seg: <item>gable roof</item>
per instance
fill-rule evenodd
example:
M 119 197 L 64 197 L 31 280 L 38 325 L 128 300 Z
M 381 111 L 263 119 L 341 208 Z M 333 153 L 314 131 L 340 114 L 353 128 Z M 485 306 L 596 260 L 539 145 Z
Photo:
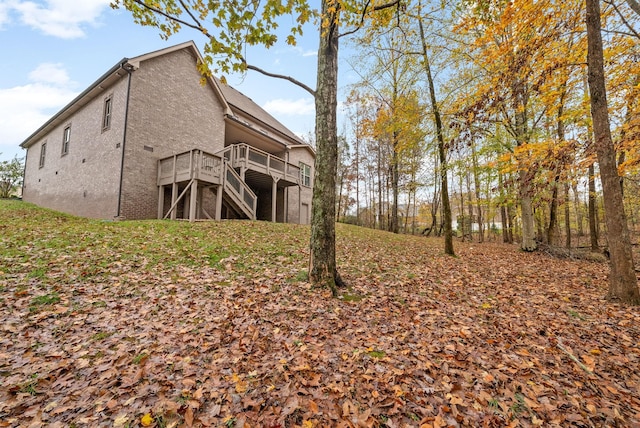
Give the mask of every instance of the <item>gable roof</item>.
M 35 143 L 101 93 L 113 85 L 116 81 L 139 68 L 142 62 L 154 58 L 184 49 L 189 50 L 194 56 L 197 61 L 204 61 L 194 41 L 189 41 L 183 43 L 151 52 L 131 58 L 124 58 L 116 64 L 46 122 L 19 145 L 23 148 L 27 148 Z M 233 109 L 250 116 L 290 140 L 293 146 L 300 145 L 308 146 L 313 153 L 313 148 L 249 98 L 235 89 L 223 83 L 218 78 L 208 78 L 211 86 L 220 100 L 227 116 L 234 117 Z
M 251 117 L 268 126 L 274 130 L 292 140 L 294 144 L 307 144 L 299 137 L 257 104 L 253 100 L 232 87 L 222 82 L 216 78 L 216 82 L 219 86 L 227 102 L 233 109 L 238 110 Z

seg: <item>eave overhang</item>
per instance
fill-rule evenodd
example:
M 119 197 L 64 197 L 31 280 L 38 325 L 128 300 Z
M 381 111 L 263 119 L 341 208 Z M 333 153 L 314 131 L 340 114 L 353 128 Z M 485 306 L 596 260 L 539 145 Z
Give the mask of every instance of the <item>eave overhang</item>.
M 32 134 L 21 143 L 20 147 L 26 149 L 37 142 L 55 128 L 63 123 L 76 112 L 82 108 L 100 94 L 104 92 L 114 85 L 118 80 L 125 76 L 133 69 L 132 65 L 128 63 L 128 58 L 124 58 L 115 65 L 69 103 L 53 116 Z

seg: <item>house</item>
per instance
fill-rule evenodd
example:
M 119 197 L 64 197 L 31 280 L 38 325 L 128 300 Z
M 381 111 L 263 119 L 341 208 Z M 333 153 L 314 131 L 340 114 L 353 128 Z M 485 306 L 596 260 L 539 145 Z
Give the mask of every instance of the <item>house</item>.
M 315 156 L 314 150 L 249 98 L 215 78 L 203 78 L 196 65 L 203 60 L 193 41 L 120 61 L 24 141 L 20 146 L 27 150 L 23 194 L 24 201 L 80 216 L 108 219 L 138 219 L 169 218 L 202 219 L 243 218 L 295 223 L 308 223 L 312 196 L 311 179 Z

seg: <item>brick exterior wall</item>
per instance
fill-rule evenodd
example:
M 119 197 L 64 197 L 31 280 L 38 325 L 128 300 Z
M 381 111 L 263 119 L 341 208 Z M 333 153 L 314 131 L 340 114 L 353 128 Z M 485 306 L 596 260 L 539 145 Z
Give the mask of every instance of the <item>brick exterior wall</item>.
M 93 218 L 156 219 L 158 209 L 157 167 L 159 159 L 194 149 L 215 153 L 223 149 L 225 142 L 225 121 L 222 101 L 208 83 L 204 86 L 200 84 L 201 75 L 196 68 L 196 58 L 189 47 L 143 60 L 137 70 L 127 73 L 101 92 L 27 150 L 23 199 L 38 205 L 80 216 Z M 299 212 L 301 204 L 311 207 L 312 189 L 303 185 L 277 189 L 277 222 L 309 223 L 308 216 L 302 220 Z M 308 149 L 295 147 L 288 151 L 275 154 L 295 165 L 302 161 L 313 167 L 314 157 Z M 258 192 L 258 218 L 271 220 L 271 190 Z M 215 216 L 215 196 L 211 189 L 201 189 L 201 205 L 211 216 Z M 111 126 L 106 130 L 102 129 L 105 101 L 109 96 L 112 101 Z M 62 154 L 63 133 L 67 126 L 72 127 L 68 153 Z M 43 142 L 47 147 L 44 167 L 39 167 L 40 152 Z M 165 189 L 165 213 L 170 204 L 170 191 Z M 178 218 L 185 216 L 185 205 L 179 203 Z M 254 129 L 263 129 L 262 123 L 253 123 Z M 253 137 L 248 132 L 246 142 L 250 144 Z M 259 146 L 267 143 L 256 141 Z M 271 147 L 279 144 L 270 142 Z
M 117 215 L 118 192 L 128 77 L 124 72 L 124 76 L 55 128 L 50 133 L 27 149 L 23 199 L 41 206 L 84 217 L 112 219 Z M 111 126 L 107 131 L 102 132 L 102 123 L 105 98 L 111 95 L 113 104 Z M 62 154 L 63 131 L 67 126 L 71 127 L 70 141 L 67 154 Z M 43 168 L 39 167 L 41 146 L 46 142 L 46 154 Z
M 157 181 L 157 163 L 159 159 L 196 148 L 214 153 L 224 148 L 224 122 L 222 104 L 209 84 L 203 87 L 200 83 L 200 75 L 196 68 L 196 59 L 188 50 L 184 49 L 144 61 L 140 64 L 140 68 L 133 72 L 129 105 L 129 115 L 124 164 L 121 216 L 128 219 L 152 219 L 157 217 L 158 192 Z
M 308 224 L 310 221 L 310 210 L 313 193 L 312 187 L 308 187 L 301 184 L 299 187 L 288 187 L 286 199 L 289 216 L 287 222 L 291 223 Z M 294 147 L 289 152 L 289 162 L 294 165 L 298 166 L 301 161 L 311 167 L 311 185 L 313 184 L 314 168 L 314 158 L 308 149 L 301 147 Z M 307 218 L 300 218 L 300 204 L 306 204 L 309 208 Z

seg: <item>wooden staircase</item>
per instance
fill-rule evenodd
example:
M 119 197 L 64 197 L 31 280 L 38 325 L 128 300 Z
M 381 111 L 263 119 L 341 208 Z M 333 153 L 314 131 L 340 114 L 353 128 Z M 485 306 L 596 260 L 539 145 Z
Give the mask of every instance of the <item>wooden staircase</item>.
M 223 196 L 228 204 L 229 202 L 238 211 L 246 215 L 249 220 L 256 220 L 256 213 L 257 197 L 255 194 L 242 179 L 233 168 L 231 168 L 225 161 L 224 165 Z
M 208 153 L 198 149 L 194 149 L 158 161 L 158 178 L 157 183 L 159 187 L 158 218 L 175 218 L 175 213 L 179 202 L 188 194 L 191 196 L 189 219 L 194 221 L 198 197 L 198 186 L 216 188 L 216 219 L 219 219 L 221 207 L 223 200 L 232 206 L 234 210 L 252 220 L 256 220 L 257 197 L 252 190 L 224 158 L 222 155 Z M 164 186 L 172 185 L 172 202 L 168 211 L 164 212 Z M 177 191 L 179 183 L 187 183 L 178 196 Z

